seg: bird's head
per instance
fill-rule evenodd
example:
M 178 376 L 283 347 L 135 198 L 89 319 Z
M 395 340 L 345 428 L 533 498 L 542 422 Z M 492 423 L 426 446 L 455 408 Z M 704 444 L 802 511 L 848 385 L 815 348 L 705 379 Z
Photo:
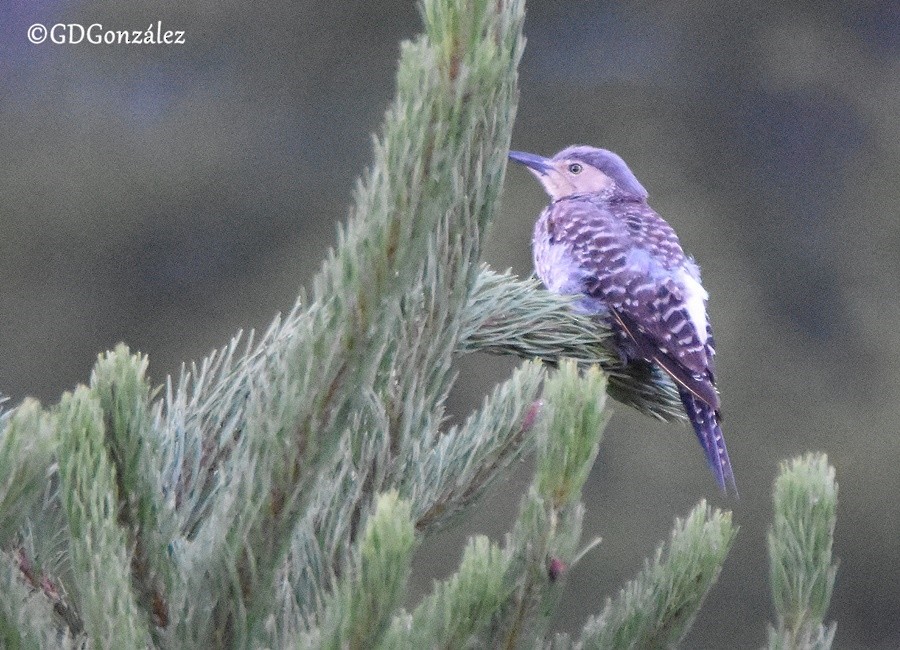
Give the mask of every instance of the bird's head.
M 612 198 L 616 197 L 643 200 L 649 195 L 620 156 L 610 151 L 583 145 L 569 146 L 550 158 L 518 151 L 510 151 L 509 156 L 513 161 L 523 164 L 534 174 L 554 201 L 572 196 L 598 194 Z

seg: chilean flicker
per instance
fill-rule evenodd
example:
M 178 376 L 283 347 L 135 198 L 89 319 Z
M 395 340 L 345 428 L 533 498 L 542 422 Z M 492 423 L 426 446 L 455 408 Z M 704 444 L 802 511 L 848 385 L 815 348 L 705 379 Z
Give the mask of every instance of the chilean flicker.
M 533 239 L 533 254 L 536 273 L 550 291 L 579 296 L 576 308 L 604 319 L 616 334 L 617 349 L 624 362 L 643 360 L 659 365 L 676 383 L 685 409 L 720 489 L 738 492 L 720 424 L 720 399 L 715 385 L 714 364 L 715 350 L 711 327 L 706 311 L 707 291 L 702 287 L 698 265 L 685 254 L 672 227 L 647 204 L 648 193 L 622 159 L 613 152 L 588 146 L 571 146 L 548 158 L 512 150 L 509 158 L 526 166 L 538 179 L 552 199 L 535 224 Z

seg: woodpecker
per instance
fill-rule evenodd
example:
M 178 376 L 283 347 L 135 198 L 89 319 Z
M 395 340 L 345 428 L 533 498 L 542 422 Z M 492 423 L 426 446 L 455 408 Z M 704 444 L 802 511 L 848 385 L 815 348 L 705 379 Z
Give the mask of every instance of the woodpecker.
M 641 360 L 658 365 L 676 384 L 684 407 L 720 489 L 738 493 L 720 423 L 720 399 L 715 383 L 714 364 L 715 348 L 706 306 L 708 295 L 702 285 L 698 266 L 683 250 L 674 229 L 647 204 L 648 193 L 622 159 L 612 151 L 582 145 L 568 147 L 550 158 L 511 150 L 509 158 L 525 166 L 539 179 L 551 201 L 539 216 L 533 233 L 533 256 L 536 273 L 549 291 L 579 296 L 575 308 L 603 319 L 615 333 L 616 349 L 624 363 Z

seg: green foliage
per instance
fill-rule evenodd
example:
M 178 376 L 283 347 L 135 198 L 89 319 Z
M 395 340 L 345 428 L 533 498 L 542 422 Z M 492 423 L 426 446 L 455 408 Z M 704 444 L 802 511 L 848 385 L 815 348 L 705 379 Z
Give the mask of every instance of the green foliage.
M 505 575 L 509 559 L 501 548 L 481 535 L 469 540 L 458 571 L 451 577 L 435 585 L 432 593 L 424 598 L 411 615 L 401 612 L 396 615 L 388 635 L 381 645 L 386 648 L 398 648 L 465 647 L 468 640 L 486 634 L 487 628 L 495 614 L 512 593 Z
M 555 379 L 547 383 L 544 394 L 552 414 L 550 427 L 554 435 L 544 437 L 540 448 L 536 484 L 537 491 L 543 499 L 550 501 L 556 509 L 562 511 L 580 497 L 580 493 L 598 451 L 601 432 L 607 422 L 603 408 L 604 383 L 602 375 L 596 367 L 589 368 L 582 379 L 572 363 L 564 363 Z
M 5 547 L 22 525 L 26 516 L 42 496 L 56 449 L 55 419 L 41 409 L 37 401 L 28 398 L 4 420 L 0 419 L 1 434 L 0 439 L 0 546 Z
M 125 530 L 119 525 L 117 476 L 114 464 L 107 454 L 102 410 L 97 399 L 87 387 L 81 387 L 73 393 L 64 395 L 59 407 L 59 468 L 61 501 L 68 520 L 72 579 L 79 598 L 80 611 L 88 637 L 101 647 L 114 648 L 131 648 L 146 645 L 149 639 L 146 612 L 142 612 L 135 601 L 130 582 L 130 564 L 132 559 Z
M 176 581 L 168 555 L 168 547 L 175 535 L 171 506 L 164 500 L 157 439 L 152 435 L 150 406 L 152 394 L 145 376 L 148 363 L 147 356 L 131 355 L 127 346 L 119 345 L 114 351 L 100 356 L 92 374 L 90 385 L 99 402 L 104 417 L 105 443 L 108 456 L 114 465 L 117 484 L 118 520 L 129 536 L 129 544 L 132 551 L 132 579 L 144 610 L 149 611 L 157 623 L 162 623 L 168 616 L 162 595 L 171 591 Z
M 516 67 L 523 50 L 521 0 L 427 0 L 421 4 L 426 33 L 402 47 L 395 98 L 374 146 L 374 162 L 357 187 L 350 219 L 306 296 L 258 340 L 238 338 L 154 392 L 146 379 L 147 359 L 123 346 L 100 356 L 89 381 L 46 411 L 31 399 L 0 416 L 0 639 L 6 647 L 215 648 L 272 647 L 534 647 L 542 644 L 567 576 L 583 554 L 581 493 L 599 449 L 608 395 L 661 419 L 683 418 L 673 385 L 651 366 L 624 366 L 608 348 L 609 331 L 529 281 L 480 266 L 481 240 L 497 208 L 516 105 Z M 584 628 L 580 641 L 557 635 L 553 646 L 666 647 L 682 639 L 720 569 L 734 537 L 729 516 L 700 504 L 632 583 Z M 773 537 L 773 582 L 781 620 L 772 638 L 792 643 L 821 624 L 835 572 L 829 563 L 833 508 L 805 508 L 826 498 L 810 498 L 812 479 L 780 479 Z M 407 612 L 405 597 L 412 554 L 420 541 L 470 507 L 516 460 L 535 452 L 535 474 L 503 545 L 479 537 L 469 541 L 458 570 Z M 444 403 L 454 380 L 453 361 L 461 354 L 479 350 L 527 359 L 459 426 L 445 427 Z
M 511 648 L 527 645 L 542 637 L 565 582 L 565 576 L 575 561 L 580 540 L 584 508 L 580 500 L 582 487 L 597 454 L 605 419 L 604 412 L 604 377 L 595 366 L 580 377 L 575 363 L 567 361 L 546 381 L 543 426 L 538 443 L 535 477 L 520 506 L 519 515 L 510 538 L 511 563 L 507 573 L 515 579 L 515 591 L 499 623 L 499 646 Z
M 353 577 L 340 583 L 333 595 L 329 597 L 325 606 L 321 631 L 315 631 L 301 641 L 302 646 L 329 648 L 363 648 L 375 646 L 388 627 L 395 609 L 402 605 L 415 538 L 410 503 L 399 500 L 397 492 L 389 492 L 376 499 L 374 514 L 367 524 L 359 545 Z
M 769 629 L 769 648 L 830 649 L 837 624 L 822 625 L 829 604 L 837 571 L 837 564 L 832 562 L 832 548 L 836 516 L 838 486 L 835 480 L 835 473 L 824 454 L 807 454 L 782 465 L 774 490 L 774 522 L 768 538 L 772 595 L 778 617 L 777 626 Z
M 705 595 L 716 580 L 737 532 L 731 523 L 730 513 L 712 510 L 702 500 L 685 520 L 677 520 L 668 545 L 659 547 L 653 560 L 647 562 L 642 572 L 622 589 L 616 599 L 609 600 L 600 616 L 588 622 L 583 631 L 580 646 L 588 648 L 664 648 L 676 646 L 688 631 Z

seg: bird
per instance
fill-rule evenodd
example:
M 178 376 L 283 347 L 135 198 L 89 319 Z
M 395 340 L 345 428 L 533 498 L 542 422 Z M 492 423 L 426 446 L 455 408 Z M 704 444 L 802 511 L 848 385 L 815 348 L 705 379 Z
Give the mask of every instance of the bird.
M 648 192 L 620 156 L 606 149 L 573 144 L 549 158 L 521 151 L 509 151 L 510 159 L 525 166 L 540 182 L 551 199 L 535 223 L 532 246 L 535 272 L 548 291 L 576 296 L 574 308 L 603 320 L 613 332 L 616 351 L 623 363 L 644 362 L 655 364 L 672 379 L 720 490 L 738 492 L 721 425 L 721 405 L 715 377 L 715 345 L 706 306 L 709 297 L 701 282 L 699 267 L 683 250 L 675 230 L 648 205 Z

